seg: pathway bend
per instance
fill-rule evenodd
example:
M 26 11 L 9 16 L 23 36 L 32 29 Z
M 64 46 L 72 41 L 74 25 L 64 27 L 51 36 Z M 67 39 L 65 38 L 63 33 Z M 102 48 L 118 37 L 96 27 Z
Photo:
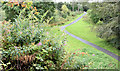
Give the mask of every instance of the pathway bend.
M 105 53 L 111 56 L 120 62 L 120 56 L 117 55 L 105 49 L 103 49 L 103 48 L 96 45 L 81 38 L 74 35 L 70 33 L 66 30 L 64 32 L 73 37 L 77 39 L 78 40 L 79 40 L 84 43 L 89 45 Z M 67 27 L 75 23 L 80 20 L 83 16 L 87 14 L 85 11 L 84 14 L 77 19 L 71 23 L 61 27 L 62 32 L 66 27 Z

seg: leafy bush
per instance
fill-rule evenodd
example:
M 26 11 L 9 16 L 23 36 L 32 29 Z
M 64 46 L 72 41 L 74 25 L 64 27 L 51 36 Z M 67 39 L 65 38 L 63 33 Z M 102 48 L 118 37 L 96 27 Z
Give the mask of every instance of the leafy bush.
M 6 15 L 6 19 L 7 21 L 10 20 L 13 22 L 14 20 L 15 22 L 14 18 L 17 18 L 18 14 L 19 16 L 20 11 L 26 7 L 27 7 L 25 13 L 24 11 L 24 15 L 27 19 L 29 13 L 31 12 L 29 11 L 33 9 L 37 12 L 35 13 L 37 18 L 40 19 L 41 19 L 41 16 L 40 15 L 42 15 L 47 11 L 49 10 L 49 11 L 44 19 L 44 20 L 52 17 L 53 15 L 54 17 L 54 12 L 55 6 L 53 2 L 33 2 L 35 3 L 31 2 L 3 2 L 3 7 L 2 5 L 3 10 L 5 10 Z M 39 16 L 38 13 L 40 14 Z
M 62 12 L 62 17 L 65 18 L 69 15 L 70 15 L 69 9 L 68 9 L 66 5 L 62 5 L 61 10 L 62 8 L 61 14 Z
M 58 10 L 61 11 L 63 10 L 61 8 L 64 3 L 60 2 L 56 4 Z
M 40 20 L 33 14 L 34 10 L 29 13 L 27 18 L 24 17 L 24 13 L 25 9 L 23 9 L 20 13 L 18 17 L 15 20 L 15 22 L 11 22 L 9 21 L 2 24 L 2 29 L 3 27 L 2 34 L 2 38 L 3 36 L 2 42 L 3 40 L 3 47 L 2 45 L 3 50 L 2 61 L 2 66 L 3 70 L 22 70 L 20 71 L 27 70 L 32 70 L 49 69 L 59 69 L 62 63 L 64 55 L 64 40 L 59 41 L 58 39 L 59 38 L 54 36 L 48 37 L 50 35 L 46 34 L 45 28 L 47 28 L 47 24 L 44 23 L 46 22 L 41 23 L 42 19 L 43 21 L 44 16 L 46 16 L 47 12 L 42 16 L 41 20 Z
M 118 19 L 120 14 L 118 10 L 119 10 L 119 6 L 120 2 L 116 2 L 118 3 L 91 3 L 91 9 L 89 15 L 90 13 L 90 17 L 96 25 L 97 22 L 97 24 L 101 23 L 105 23 L 103 24 L 100 26 L 99 26 L 97 30 L 98 34 L 99 37 L 102 38 L 111 43 L 117 48 L 120 49 L 120 40 L 119 42 L 120 36 L 120 32 L 119 34 L 120 27 L 118 21 Z

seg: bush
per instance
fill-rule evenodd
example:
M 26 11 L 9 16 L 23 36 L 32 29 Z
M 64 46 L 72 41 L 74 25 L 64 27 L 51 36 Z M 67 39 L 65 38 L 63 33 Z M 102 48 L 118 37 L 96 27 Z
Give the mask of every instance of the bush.
M 28 15 L 28 18 L 25 18 L 23 14 L 24 14 L 25 9 L 23 9 L 20 13 L 18 17 L 15 20 L 15 22 L 6 22 L 3 24 L 2 25 L 3 31 L 2 29 L 2 34 L 3 40 L 2 38 L 3 44 L 2 49 L 3 47 L 3 53 L 1 61 L 2 62 L 2 66 L 3 70 L 22 70 L 20 71 L 28 70 L 32 70 L 49 69 L 59 69 L 63 61 L 64 53 L 64 40 L 59 41 L 58 38 L 59 37 L 53 36 L 49 37 L 48 33 L 46 34 L 45 28 L 47 28 L 47 24 L 43 23 L 41 23 L 42 19 L 41 17 L 41 20 L 37 19 L 35 15 L 32 13 L 35 11 L 31 11 Z M 42 17 L 46 16 L 47 13 L 45 13 Z
M 49 11 L 45 17 L 45 19 L 44 20 L 49 18 L 53 16 L 54 16 L 54 12 L 55 6 L 53 2 L 33 2 L 35 3 L 31 2 L 3 2 L 3 7 L 2 5 L 3 10 L 5 10 L 6 15 L 6 19 L 7 21 L 10 20 L 13 22 L 14 20 L 15 22 L 14 18 L 18 18 L 17 17 L 22 9 L 26 8 L 26 12 L 25 10 L 24 15 L 27 19 L 29 12 L 30 14 L 30 10 L 34 9 L 36 12 L 36 17 L 39 19 L 41 19 L 41 17 L 40 15 L 42 15 L 47 11 L 49 10 Z M 39 16 L 38 13 L 40 14 Z
M 65 18 L 69 15 L 69 10 L 66 5 L 62 5 L 62 7 L 61 10 L 62 8 L 61 14 L 62 12 L 62 17 Z
M 60 11 L 62 11 L 61 6 L 62 8 L 63 3 L 61 2 L 60 2 L 55 5 L 57 5 L 57 9 Z

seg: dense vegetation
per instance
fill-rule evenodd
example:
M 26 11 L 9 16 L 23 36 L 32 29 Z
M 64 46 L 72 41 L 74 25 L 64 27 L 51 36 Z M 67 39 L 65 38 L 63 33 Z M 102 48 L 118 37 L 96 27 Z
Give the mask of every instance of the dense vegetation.
M 47 29 L 49 27 L 48 23 L 53 19 L 53 16 L 55 19 L 57 14 L 54 15 L 54 5 L 53 3 L 45 2 L 4 2 L 2 7 L 4 11 L 5 10 L 6 19 L 2 23 L 2 47 L 3 53 L 1 61 L 2 63 L 2 69 L 5 70 L 32 70 L 51 69 L 57 69 L 70 68 L 69 63 L 66 62 L 72 61 L 67 58 L 73 58 L 73 54 L 71 53 L 70 52 L 69 57 L 66 58 L 66 52 L 64 49 L 64 48 L 66 44 L 66 39 L 64 38 L 60 39 L 60 36 L 59 37 L 54 36 L 56 35 L 51 35 Z M 70 12 L 66 5 L 62 5 L 61 10 L 63 11 L 59 11 L 61 15 L 58 17 L 65 18 L 70 15 L 69 12 Z M 61 36 L 61 37 L 65 37 L 63 36 Z M 75 17 L 75 12 L 74 15 Z M 75 68 L 77 67 L 72 67 Z M 84 68 L 83 66 L 82 68 Z
M 6 17 L 7 22 L 8 20 L 15 21 L 14 18 L 17 18 L 18 14 L 19 16 L 20 11 L 26 7 L 27 7 L 25 11 L 24 15 L 27 19 L 29 12 L 30 14 L 29 8 L 31 11 L 34 7 L 34 10 L 37 12 L 34 12 L 34 13 L 38 19 L 41 19 L 42 16 L 39 15 L 43 15 L 45 12 L 49 11 L 48 12 L 46 16 L 45 18 L 44 16 L 44 20 L 47 19 L 51 18 L 54 14 L 54 11 L 55 7 L 54 2 L 28 2 L 30 3 L 26 2 L 4 2 L 2 7 L 3 9 L 4 11 L 5 9 Z
M 120 2 L 116 3 L 118 2 L 112 2 L 114 3 L 110 2 L 112 3 L 93 3 L 89 6 L 91 6 L 90 8 L 90 12 L 89 10 L 90 17 L 94 23 L 99 25 L 98 30 L 97 28 L 98 34 L 99 37 L 104 39 L 113 44 L 114 44 L 115 47 L 119 49 L 120 49 L 120 39 L 119 41 L 120 37 L 120 31 L 119 33 L 120 27 L 120 23 L 118 21 L 118 17 L 120 16 L 119 9 Z
M 119 3 L 84 3 L 76 2 L 66 3 L 58 2 L 60 3 L 48 2 L 31 2 L 33 1 L 27 2 L 21 2 L 17 1 L 19 2 L 2 2 L 2 8 L 5 12 L 5 19 L 1 19 L 2 21 L 2 31 L 0 31 L 3 35 L 0 35 L 2 42 L 1 47 L 3 51 L 1 61 L 0 59 L 1 64 L 0 65 L 1 65 L 0 69 L 4 70 L 8 70 L 15 71 L 13 70 L 26 71 L 34 71 L 44 69 L 48 70 L 55 69 L 82 69 L 95 68 L 93 69 L 104 68 L 117 69 L 118 64 L 116 64 L 118 61 L 104 53 L 95 49 L 90 46 L 79 41 L 74 38 L 69 36 L 64 33 L 59 29 L 60 27 L 70 23 L 82 15 L 84 11 L 88 12 L 87 16 L 83 17 L 84 18 L 77 22 L 77 24 L 67 28 L 65 29 L 70 30 L 73 28 L 71 33 L 75 33 L 78 37 L 82 36 L 85 40 L 89 41 L 89 40 L 94 42 L 91 43 L 93 43 L 100 40 L 99 37 L 102 38 L 113 44 L 116 48 L 120 49 L 120 41 L 117 39 L 120 39 L 120 24 L 116 21 L 118 21 L 118 17 L 120 14 L 118 11 L 118 7 Z M 90 28 L 87 27 L 92 25 L 95 25 L 96 28 L 98 33 L 97 38 L 95 32 L 89 32 Z M 104 44 L 103 40 L 100 44 L 102 44 L 103 48 L 108 44 Z M 117 50 L 113 48 L 113 53 L 116 53 Z M 109 43 L 107 47 L 113 47 Z M 81 34 L 82 32 L 82 35 L 78 35 Z M 100 66 L 95 66 L 98 65 Z

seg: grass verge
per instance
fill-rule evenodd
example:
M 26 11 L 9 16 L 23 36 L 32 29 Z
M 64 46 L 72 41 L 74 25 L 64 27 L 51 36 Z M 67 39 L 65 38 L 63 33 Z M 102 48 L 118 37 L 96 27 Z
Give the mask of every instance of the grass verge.
M 86 44 L 66 34 L 62 31 L 61 32 L 60 27 L 70 23 L 82 15 L 83 14 L 79 15 L 74 19 L 71 19 L 73 20 L 67 22 L 63 25 L 59 26 L 55 26 L 51 28 L 48 29 L 50 29 L 49 31 L 52 35 L 61 36 L 59 35 L 66 37 L 67 37 L 67 45 L 65 46 L 65 50 L 69 53 L 75 53 L 74 57 L 77 65 L 83 64 L 82 65 L 86 64 L 84 65 L 89 66 L 85 68 L 88 69 L 86 68 L 91 69 L 118 69 L 118 61 L 112 57 L 94 48 L 93 47 Z M 70 26 L 73 26 L 73 27 L 70 27 L 66 28 L 68 31 L 72 28 L 72 29 L 76 29 L 76 30 L 75 30 L 71 32 L 78 33 L 78 36 L 81 29 L 82 32 L 82 34 L 85 36 L 81 36 L 85 38 L 86 38 L 88 33 L 88 34 L 88 36 L 90 32 L 89 33 L 88 32 L 87 33 L 86 32 L 87 31 L 90 31 L 90 27 L 91 26 L 93 25 L 89 24 L 86 23 L 85 25 L 83 24 L 82 24 L 83 26 L 80 25 L 82 28 L 79 27 L 79 25 L 76 25 L 75 26 L 75 28 L 73 28 L 74 26 L 72 25 Z M 92 35 L 95 39 L 95 41 L 101 40 L 100 42 L 102 42 L 103 41 L 104 44 L 104 41 L 101 39 L 96 37 L 95 34 L 96 36 L 95 32 L 92 32 L 89 37 L 92 37 Z M 83 52 L 86 53 L 82 55 L 81 53 Z M 81 22 L 81 21 L 82 20 L 78 21 Z M 113 47 L 110 45 L 109 45 L 109 46 Z M 87 30 L 83 30 L 84 29 L 85 29 Z M 79 29 L 78 31 L 77 29 Z M 86 28 L 87 26 L 87 29 Z
M 119 55 L 120 54 L 119 50 L 114 47 L 110 44 L 105 41 L 105 40 L 100 38 L 96 36 L 96 32 L 95 31 L 91 31 L 91 27 L 94 25 L 88 23 L 85 21 L 82 20 L 85 18 L 81 18 L 79 21 L 67 27 L 66 28 L 67 31 L 83 39 L 88 41 L 101 47 L 117 55 Z
M 65 47 L 65 51 L 66 49 L 67 53 L 75 53 L 74 57 L 75 59 L 76 64 L 80 65 L 80 64 L 88 66 L 90 66 L 85 68 L 92 69 L 118 69 L 118 61 L 110 56 L 92 47 L 74 38 L 68 35 L 63 32 L 62 30 L 61 32 L 59 26 L 54 26 L 56 27 L 52 27 L 52 28 L 49 32 L 53 35 L 59 36 L 61 35 L 62 37 L 63 33 L 64 33 L 64 36 L 65 37 L 67 38 L 67 45 Z M 82 53 L 83 52 L 87 54 L 83 54 L 83 55 L 79 53 Z

